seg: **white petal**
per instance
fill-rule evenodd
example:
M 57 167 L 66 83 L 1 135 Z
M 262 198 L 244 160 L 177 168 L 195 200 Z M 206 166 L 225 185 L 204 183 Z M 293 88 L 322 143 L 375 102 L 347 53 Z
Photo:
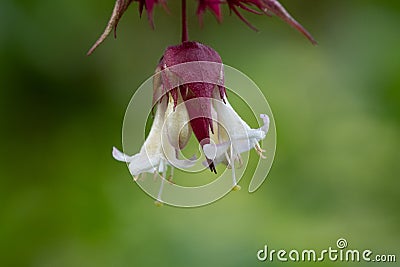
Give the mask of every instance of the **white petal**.
M 172 146 L 167 135 L 168 135 L 166 131 L 164 131 L 162 141 L 162 146 L 163 154 L 169 165 L 170 165 L 174 167 L 183 169 L 192 167 L 194 165 L 196 161 L 196 157 L 195 156 L 193 157 L 189 160 L 181 160 L 177 158 L 178 153 L 177 152 L 178 150 Z
M 115 147 L 113 147 L 112 154 L 115 160 L 116 159 L 117 161 L 126 162 L 130 162 L 132 158 L 132 157 L 125 154 L 120 151 Z
M 186 169 L 191 167 L 195 165 L 196 161 L 194 160 L 187 160 L 173 159 L 173 160 L 169 162 L 169 164 L 176 168 Z
M 157 155 L 149 157 L 146 153 L 139 153 L 135 155 L 134 155 L 131 160 L 129 165 L 129 169 L 132 175 L 135 176 L 145 172 L 152 173 L 159 170 L 158 169 L 160 164 L 161 158 L 158 154 L 158 157 Z
M 234 146 L 235 152 L 240 154 L 248 151 L 252 149 L 255 145 L 252 141 L 252 139 L 248 140 L 235 140 L 234 142 Z
M 225 151 L 226 152 L 230 145 L 230 142 L 222 142 L 224 143 L 216 144 L 206 144 L 203 146 L 203 150 L 206 157 L 209 159 L 213 160 L 219 158 L 224 155 Z
M 165 101 L 157 105 L 157 109 L 153 123 L 148 136 L 143 145 L 139 153 L 138 153 L 133 156 L 129 156 L 121 152 L 117 149 L 113 147 L 113 156 L 116 160 L 124 162 L 129 162 L 129 169 L 132 175 L 136 176 L 142 173 L 147 172 L 153 173 L 161 168 L 163 172 L 167 166 L 161 166 L 161 161 L 163 157 L 163 152 L 161 144 L 161 131 L 164 120 L 164 117 L 166 105 Z
M 215 164 L 222 163 L 229 164 L 229 160 L 233 163 L 236 159 L 240 160 L 240 154 L 248 151 L 254 148 L 259 147 L 258 142 L 264 139 L 269 129 L 269 125 L 270 121 L 268 116 L 265 114 L 261 114 L 260 117 L 264 122 L 263 126 L 257 129 L 252 129 L 240 116 L 233 108 L 227 100 L 225 100 L 226 104 L 219 100 L 219 92 L 214 89 L 214 96 L 213 107 L 215 110 L 218 123 L 218 140 L 219 144 L 215 147 L 210 146 L 204 147 L 205 154 L 209 156 L 213 157 Z M 218 151 L 219 146 L 225 150 L 226 156 L 220 153 L 224 150 Z M 231 144 L 230 147 L 225 145 L 225 143 Z
M 178 94 L 178 101 L 177 105 L 174 111 L 174 101 L 172 97 L 169 97 L 167 109 L 165 113 L 165 120 L 164 129 L 167 133 L 168 139 L 172 146 L 177 149 L 183 149 L 187 144 L 192 133 L 190 125 L 190 119 L 185 105 L 179 92 Z
M 141 149 L 141 153 L 146 153 L 149 155 L 154 155 L 159 154 L 162 152 L 161 141 L 161 132 L 164 122 L 164 117 L 166 106 L 166 104 L 164 100 L 163 102 L 157 105 L 157 109 L 152 126 L 145 142 Z
M 264 114 L 260 114 L 260 118 L 263 120 L 264 124 L 260 129 L 261 130 L 265 132 L 266 133 L 268 132 L 269 128 L 270 120 L 268 116 L 269 115 Z

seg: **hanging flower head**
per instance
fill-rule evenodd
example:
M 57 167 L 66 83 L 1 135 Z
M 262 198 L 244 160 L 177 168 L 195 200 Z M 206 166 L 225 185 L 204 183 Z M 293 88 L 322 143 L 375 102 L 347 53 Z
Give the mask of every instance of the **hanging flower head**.
M 180 160 L 177 155 L 185 147 L 192 131 L 203 149 L 206 159 L 204 163 L 212 172 L 216 173 L 216 165 L 222 163 L 232 168 L 232 189 L 239 190 L 235 173 L 235 166 L 240 167 L 242 161 L 241 154 L 254 148 L 260 156 L 264 158 L 259 142 L 265 138 L 268 131 L 269 119 L 267 115 L 261 113 L 264 125 L 257 129 L 252 129 L 235 111 L 228 101 L 224 84 L 224 71 L 221 58 L 215 50 L 198 42 L 187 41 L 179 45 L 168 47 L 160 61 L 153 80 L 153 103 L 157 109 L 152 127 L 144 144 L 139 153 L 133 156 L 125 155 L 114 147 L 113 154 L 115 159 L 128 163 L 131 174 L 137 178 L 140 174 L 148 172 L 162 175 L 163 179 L 167 178 L 167 169 L 176 167 L 184 169 L 193 166 L 194 162 L 190 160 Z M 158 203 L 162 202 L 161 198 L 162 186 L 158 196 Z M 162 138 L 163 134 L 167 138 Z
M 114 148 L 112 154 L 116 160 L 128 163 L 130 173 L 136 178 L 145 173 L 153 173 L 161 176 L 162 180 L 157 199 L 157 204 L 162 203 L 162 189 L 170 167 L 171 178 L 174 167 L 185 169 L 193 166 L 195 158 L 179 160 L 179 153 L 187 144 L 192 132 L 200 144 L 206 158 L 204 163 L 212 172 L 217 173 L 216 164 L 223 164 L 232 169 L 232 190 L 239 190 L 235 173 L 235 167 L 240 167 L 242 163 L 241 154 L 255 148 L 260 157 L 265 158 L 259 142 L 265 138 L 269 129 L 269 117 L 265 114 L 260 114 L 263 124 L 260 128 L 253 129 L 245 122 L 229 103 L 224 83 L 224 71 L 221 57 L 214 49 L 198 42 L 189 41 L 188 34 L 186 10 L 186 0 L 182 0 L 182 44 L 168 47 L 157 66 L 153 81 L 153 105 L 156 110 L 154 120 L 150 131 L 142 147 L 138 153 L 132 156 L 127 155 Z M 218 21 L 222 21 L 221 5 L 225 5 L 251 28 L 256 29 L 240 13 L 239 9 L 257 14 L 276 15 L 301 32 L 314 44 L 316 43 L 312 37 L 297 21 L 293 19 L 281 4 L 276 0 L 197 0 L 198 4 L 196 13 L 201 21 L 205 11 L 209 10 L 214 14 Z M 119 20 L 132 2 L 138 2 L 139 14 L 146 10 L 149 22 L 153 27 L 153 11 L 155 6 L 159 4 L 166 8 L 166 0 L 117 0 L 111 17 L 104 32 L 89 51 L 89 55 L 102 43 L 112 30 L 116 31 Z

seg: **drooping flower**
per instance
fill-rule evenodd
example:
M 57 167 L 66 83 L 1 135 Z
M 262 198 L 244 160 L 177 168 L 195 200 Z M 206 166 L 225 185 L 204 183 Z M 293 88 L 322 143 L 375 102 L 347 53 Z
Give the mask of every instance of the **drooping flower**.
M 207 144 L 202 147 L 206 156 L 206 157 L 212 159 L 215 164 L 223 163 L 232 169 L 232 177 L 234 189 L 238 189 L 235 173 L 235 163 L 240 168 L 242 164 L 241 154 L 254 148 L 262 159 L 266 157 L 262 153 L 266 151 L 260 148 L 259 142 L 265 138 L 269 128 L 269 117 L 265 114 L 260 114 L 260 118 L 264 121 L 264 125 L 257 129 L 252 129 L 237 113 L 230 104 L 227 99 L 220 98 L 218 91 L 214 90 L 213 111 L 214 109 L 213 115 L 216 119 L 217 131 L 212 137 L 214 144 Z
M 224 84 L 222 60 L 216 51 L 209 47 L 196 42 L 185 42 L 179 45 L 168 47 L 165 52 L 160 62 L 153 79 L 153 103 L 157 108 L 152 126 L 148 136 L 139 153 L 132 156 L 127 155 L 114 148 L 113 153 L 114 158 L 120 161 L 127 162 L 131 173 L 137 179 L 141 173 L 161 173 L 163 178 L 157 200 L 161 203 L 161 194 L 168 167 L 172 171 L 174 167 L 186 169 L 194 165 L 194 160 L 180 160 L 177 155 L 183 150 L 193 132 L 203 149 L 206 160 L 205 165 L 209 167 L 211 171 L 216 172 L 215 166 L 220 163 L 232 168 L 232 185 L 234 190 L 239 188 L 235 174 L 235 162 L 241 163 L 241 154 L 254 148 L 263 157 L 259 141 L 263 140 L 268 132 L 269 120 L 268 115 L 261 115 L 265 125 L 258 129 L 251 129 L 247 124 L 235 111 L 228 101 Z
M 228 102 L 224 82 L 224 72 L 221 58 L 216 51 L 209 47 L 199 43 L 189 41 L 187 22 L 186 0 L 182 0 L 182 44 L 168 47 L 160 61 L 153 79 L 153 104 L 156 109 L 155 116 L 150 132 L 139 152 L 132 156 L 127 155 L 114 147 L 112 153 L 116 160 L 128 163 L 129 169 L 135 180 L 145 173 L 161 174 L 162 180 L 156 203 L 162 203 L 161 196 L 165 179 L 171 167 L 171 175 L 175 167 L 183 169 L 193 166 L 195 162 L 191 160 L 179 160 L 179 153 L 186 145 L 193 131 L 202 148 L 206 159 L 204 163 L 212 172 L 216 173 L 216 165 L 221 163 L 232 169 L 232 178 L 233 190 L 239 190 L 235 173 L 235 167 L 242 164 L 241 154 L 254 148 L 261 157 L 265 157 L 259 143 L 266 137 L 269 127 L 269 116 L 260 113 L 264 125 L 257 129 L 252 129 L 239 115 Z M 209 9 L 215 16 L 220 23 L 222 19 L 221 4 L 227 4 L 231 12 L 235 14 L 251 28 L 256 29 L 239 11 L 239 9 L 261 15 L 276 15 L 306 36 L 312 43 L 317 44 L 313 38 L 285 9 L 277 0 L 195 0 L 198 2 L 197 15 L 201 23 L 204 12 Z M 116 29 L 120 19 L 132 2 L 138 2 L 140 17 L 145 9 L 151 26 L 154 28 L 153 19 L 154 5 L 161 4 L 166 9 L 166 0 L 116 0 L 112 15 L 103 33 L 87 53 L 89 55 L 99 46 L 113 30 L 116 38 Z
M 169 115 L 166 111 L 174 104 L 170 101 L 167 103 L 164 101 L 157 106 L 157 110 L 154 119 L 153 123 L 147 138 L 139 153 L 133 156 L 129 156 L 121 152 L 114 147 L 113 150 L 113 155 L 116 160 L 129 163 L 129 169 L 131 174 L 137 179 L 140 174 L 145 173 L 163 173 L 163 177 L 166 178 L 165 172 L 167 171 L 167 166 L 182 168 L 187 168 L 192 166 L 195 162 L 184 160 L 180 160 L 176 158 L 176 148 L 171 144 L 171 140 L 166 135 L 167 133 L 162 131 L 168 131 L 168 128 L 172 128 L 172 130 L 179 129 L 180 120 L 176 121 L 177 117 L 170 120 L 173 124 L 165 125 L 165 117 Z M 175 114 L 182 115 L 183 111 L 181 111 Z M 163 139 L 162 134 L 169 139 Z M 182 134 L 186 136 L 186 138 L 190 137 L 184 133 Z M 182 143 L 182 136 L 180 140 Z
M 139 153 L 132 156 L 124 154 L 114 147 L 112 153 L 113 157 L 119 161 L 128 163 L 129 170 L 135 181 L 138 179 L 141 174 L 148 173 L 154 173 L 155 176 L 161 174 L 162 180 L 157 202 L 161 204 L 161 195 L 165 179 L 167 179 L 168 166 L 171 168 L 171 177 L 168 179 L 171 180 L 174 167 L 182 169 L 188 168 L 194 165 L 194 157 L 190 160 L 179 160 L 177 151 L 185 147 L 190 137 L 191 131 L 187 123 L 188 119 L 187 111 L 181 108 L 174 111 L 174 102 L 173 98 L 166 95 L 159 100 L 156 105 L 157 110 L 155 114 L 153 123 L 149 133 Z M 159 67 L 153 79 L 154 91 L 160 90 L 161 83 L 160 82 L 161 77 L 158 73 Z

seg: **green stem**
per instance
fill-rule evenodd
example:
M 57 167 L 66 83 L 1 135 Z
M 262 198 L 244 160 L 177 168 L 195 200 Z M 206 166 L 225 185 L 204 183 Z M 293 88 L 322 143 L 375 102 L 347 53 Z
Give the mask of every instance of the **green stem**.
M 188 41 L 188 25 L 187 21 L 186 6 L 186 0 L 182 0 L 182 42 Z

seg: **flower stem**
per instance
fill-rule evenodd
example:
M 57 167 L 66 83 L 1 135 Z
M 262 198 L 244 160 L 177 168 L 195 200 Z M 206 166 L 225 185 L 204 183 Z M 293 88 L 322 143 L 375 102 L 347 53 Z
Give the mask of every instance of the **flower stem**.
M 188 30 L 186 8 L 186 0 L 182 0 L 182 42 L 188 41 Z

